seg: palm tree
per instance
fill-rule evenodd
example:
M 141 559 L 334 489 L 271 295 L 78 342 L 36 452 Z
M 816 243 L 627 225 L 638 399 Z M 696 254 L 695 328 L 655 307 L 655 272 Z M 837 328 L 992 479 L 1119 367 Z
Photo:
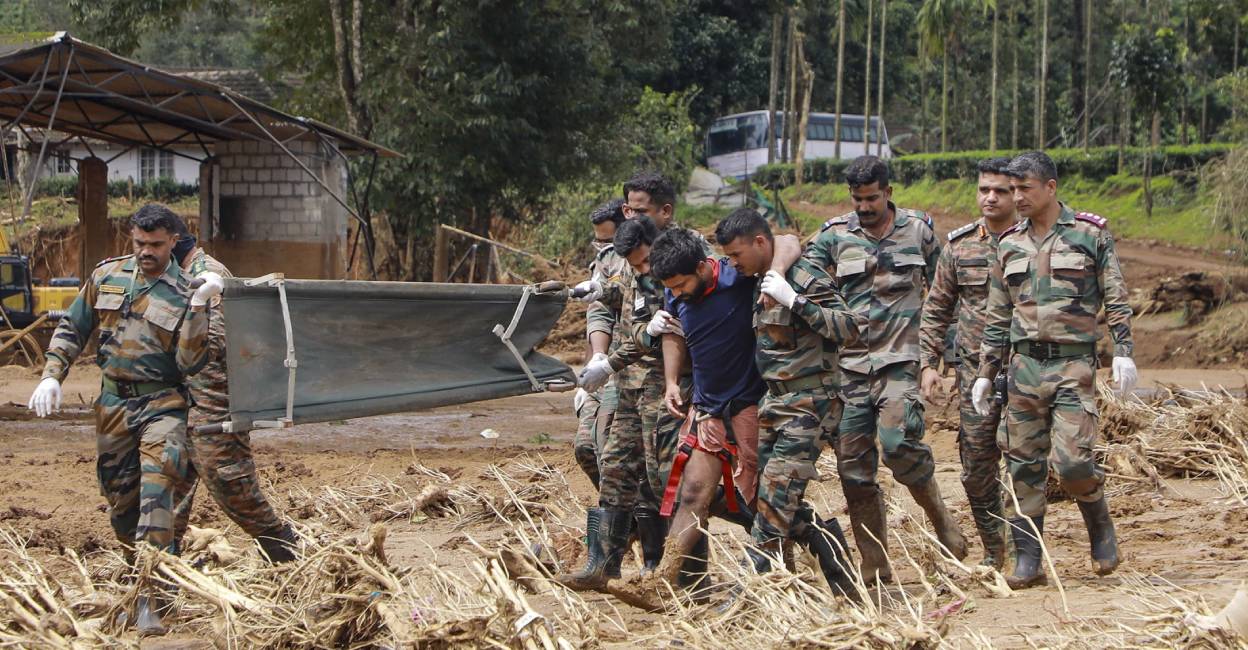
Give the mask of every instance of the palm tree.
M 941 153 L 946 152 L 948 147 L 949 54 L 950 48 L 956 38 L 955 29 L 958 17 L 966 5 L 966 0 L 924 0 L 917 17 L 923 54 L 930 59 L 939 53 L 942 61 L 940 134 L 941 138 Z
M 993 18 L 992 25 L 992 53 L 991 57 L 992 65 L 991 82 L 989 150 L 995 152 L 997 147 L 998 113 L 998 94 L 999 46 L 999 13 L 997 0 L 982 0 L 986 9 L 991 9 Z
M 865 54 L 864 74 L 865 80 L 864 84 L 863 139 L 863 147 L 864 155 L 869 153 L 869 128 L 871 113 L 871 65 L 873 14 L 874 4 L 871 0 L 867 0 L 867 13 L 866 34 L 867 38 Z
M 844 58 L 846 10 L 846 0 L 839 0 L 838 25 L 837 65 L 835 95 L 834 147 L 834 158 L 841 159 L 841 130 Z
M 877 131 L 877 157 L 882 156 L 883 138 L 882 127 L 883 123 L 884 89 L 885 55 L 885 42 L 887 23 L 887 0 L 881 0 L 881 10 L 879 56 L 877 108 L 878 121 L 881 126 Z

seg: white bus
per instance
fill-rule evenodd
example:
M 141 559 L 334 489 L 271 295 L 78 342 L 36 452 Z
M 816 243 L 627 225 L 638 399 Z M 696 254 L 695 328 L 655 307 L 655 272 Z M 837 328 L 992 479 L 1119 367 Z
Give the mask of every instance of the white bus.
M 716 119 L 708 130 L 705 146 L 708 167 L 722 177 L 740 179 L 752 175 L 757 168 L 767 162 L 767 129 L 768 111 L 760 110 L 726 116 Z M 835 113 L 810 113 L 804 159 L 831 158 L 835 156 Z M 841 159 L 852 159 L 864 154 L 863 145 L 863 115 L 841 114 Z M 875 155 L 882 135 L 883 145 L 881 157 L 886 159 L 892 156 L 886 129 L 877 116 L 870 119 L 869 153 Z M 777 161 L 782 139 L 783 116 L 776 114 L 776 135 Z

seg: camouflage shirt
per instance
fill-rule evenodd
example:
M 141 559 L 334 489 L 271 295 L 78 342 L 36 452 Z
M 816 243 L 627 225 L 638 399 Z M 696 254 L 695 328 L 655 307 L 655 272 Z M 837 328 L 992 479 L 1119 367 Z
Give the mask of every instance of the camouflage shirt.
M 923 308 L 920 332 L 921 366 L 938 368 L 946 342 L 946 333 L 956 318 L 957 326 L 957 337 L 955 345 L 958 360 L 971 368 L 978 368 L 979 346 L 982 340 L 989 285 L 990 267 L 999 235 L 991 233 L 982 218 L 949 233 L 948 242 L 940 254 L 933 280 Z
M 612 245 L 607 245 L 600 250 L 590 266 L 591 278 L 600 282 L 603 287 L 603 296 L 588 307 L 586 316 L 587 320 L 587 334 L 601 332 L 611 336 L 620 316 L 623 290 L 624 274 L 629 268 L 625 259 L 616 254 Z M 614 351 L 618 346 L 618 337 L 613 337 L 609 351 Z
M 999 371 L 1005 350 L 1010 344 L 1022 341 L 1061 343 L 1095 343 L 1100 335 L 1097 316 L 1103 305 L 1114 345 L 1114 355 L 1130 357 L 1133 352 L 1128 294 L 1113 243 L 1104 218 L 1090 213 L 1077 213 L 1062 203 L 1060 214 L 1054 226 L 1038 244 L 1032 237 L 1029 219 L 1024 219 L 1001 235 L 992 272 L 979 376 L 991 378 Z
M 919 331 L 924 289 L 932 279 L 940 249 L 928 216 L 922 212 L 896 207 L 890 202 L 889 207 L 895 214 L 892 227 L 882 239 L 875 240 L 860 223 L 856 212 L 831 219 L 825 223 L 821 232 L 805 249 L 804 257 L 825 269 L 833 276 L 850 309 L 868 321 L 866 336 L 841 350 L 840 365 L 843 369 L 864 374 L 876 372 L 892 364 L 919 360 Z
M 624 273 L 626 281 L 622 295 L 621 319 L 613 343 L 618 339 L 619 344 L 609 358 L 610 367 L 616 372 L 616 384 L 623 389 L 640 389 L 654 370 L 661 382 L 663 377 L 662 352 L 659 339 L 653 339 L 645 332 L 646 326 L 655 313 L 663 309 L 663 285 L 649 275 L 638 276 L 629 266 Z
M 760 289 L 755 289 L 753 322 L 756 334 L 756 364 L 763 379 L 770 382 L 788 381 L 822 373 L 826 375 L 825 385 L 834 390 L 839 389 L 838 351 L 841 346 L 857 338 L 860 325 L 866 326 L 847 307 L 831 279 L 823 269 L 805 259 L 800 259 L 787 271 L 786 278 L 793 289 L 803 298 L 793 311 L 779 304 L 765 310 L 759 299 Z
M 97 362 L 106 378 L 116 381 L 180 384 L 184 377 L 200 370 L 207 358 L 208 310 L 189 311 L 190 280 L 172 260 L 162 275 L 151 281 L 138 268 L 134 255 L 104 260 L 96 267 L 54 332 L 42 376 L 63 382 L 71 366 L 95 330 L 99 330 Z
M 226 369 L 226 338 L 225 323 L 220 296 L 210 302 L 206 362 L 201 370 L 189 378 L 187 382 L 194 404 L 190 414 L 191 426 L 227 421 L 229 417 L 228 379 Z M 198 277 L 208 271 L 215 272 L 224 278 L 233 276 L 229 270 L 216 259 L 208 255 L 202 248 L 197 247 L 185 258 L 184 271 L 191 277 Z

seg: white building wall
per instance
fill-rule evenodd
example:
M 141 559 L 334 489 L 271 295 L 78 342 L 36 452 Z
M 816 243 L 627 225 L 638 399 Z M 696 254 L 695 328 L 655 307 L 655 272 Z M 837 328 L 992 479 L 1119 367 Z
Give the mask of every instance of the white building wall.
M 133 180 L 136 184 L 140 182 L 140 150 L 136 148 L 127 151 L 108 163 L 109 181 Z M 90 149 L 80 143 L 66 144 L 59 149 L 74 159 L 88 158 L 92 155 L 106 161 L 125 150 L 123 146 L 93 142 Z M 195 185 L 199 180 L 199 161 L 182 156 L 173 155 L 174 177 L 177 182 Z M 205 157 L 204 150 L 196 146 L 193 147 L 170 147 L 200 159 Z M 40 178 L 55 175 L 55 162 L 50 151 Z M 78 173 L 76 160 L 71 162 L 72 174 Z

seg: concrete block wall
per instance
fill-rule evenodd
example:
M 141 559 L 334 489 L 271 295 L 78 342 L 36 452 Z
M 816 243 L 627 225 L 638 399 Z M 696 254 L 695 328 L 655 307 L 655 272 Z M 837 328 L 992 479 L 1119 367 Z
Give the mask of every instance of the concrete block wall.
M 277 145 L 269 142 L 237 141 L 217 144 L 213 163 L 222 214 L 217 217 L 218 222 L 232 224 L 231 231 L 214 234 L 214 248 L 227 257 L 243 257 L 236 264 L 255 268 L 255 274 L 282 271 L 293 277 L 334 278 L 342 276 L 340 247 L 346 236 L 348 213 L 325 189 Z M 314 141 L 296 140 L 285 144 L 291 152 L 339 196 L 345 198 L 346 172 L 340 156 Z M 265 260 L 263 269 L 255 258 L 259 250 L 277 258 Z

